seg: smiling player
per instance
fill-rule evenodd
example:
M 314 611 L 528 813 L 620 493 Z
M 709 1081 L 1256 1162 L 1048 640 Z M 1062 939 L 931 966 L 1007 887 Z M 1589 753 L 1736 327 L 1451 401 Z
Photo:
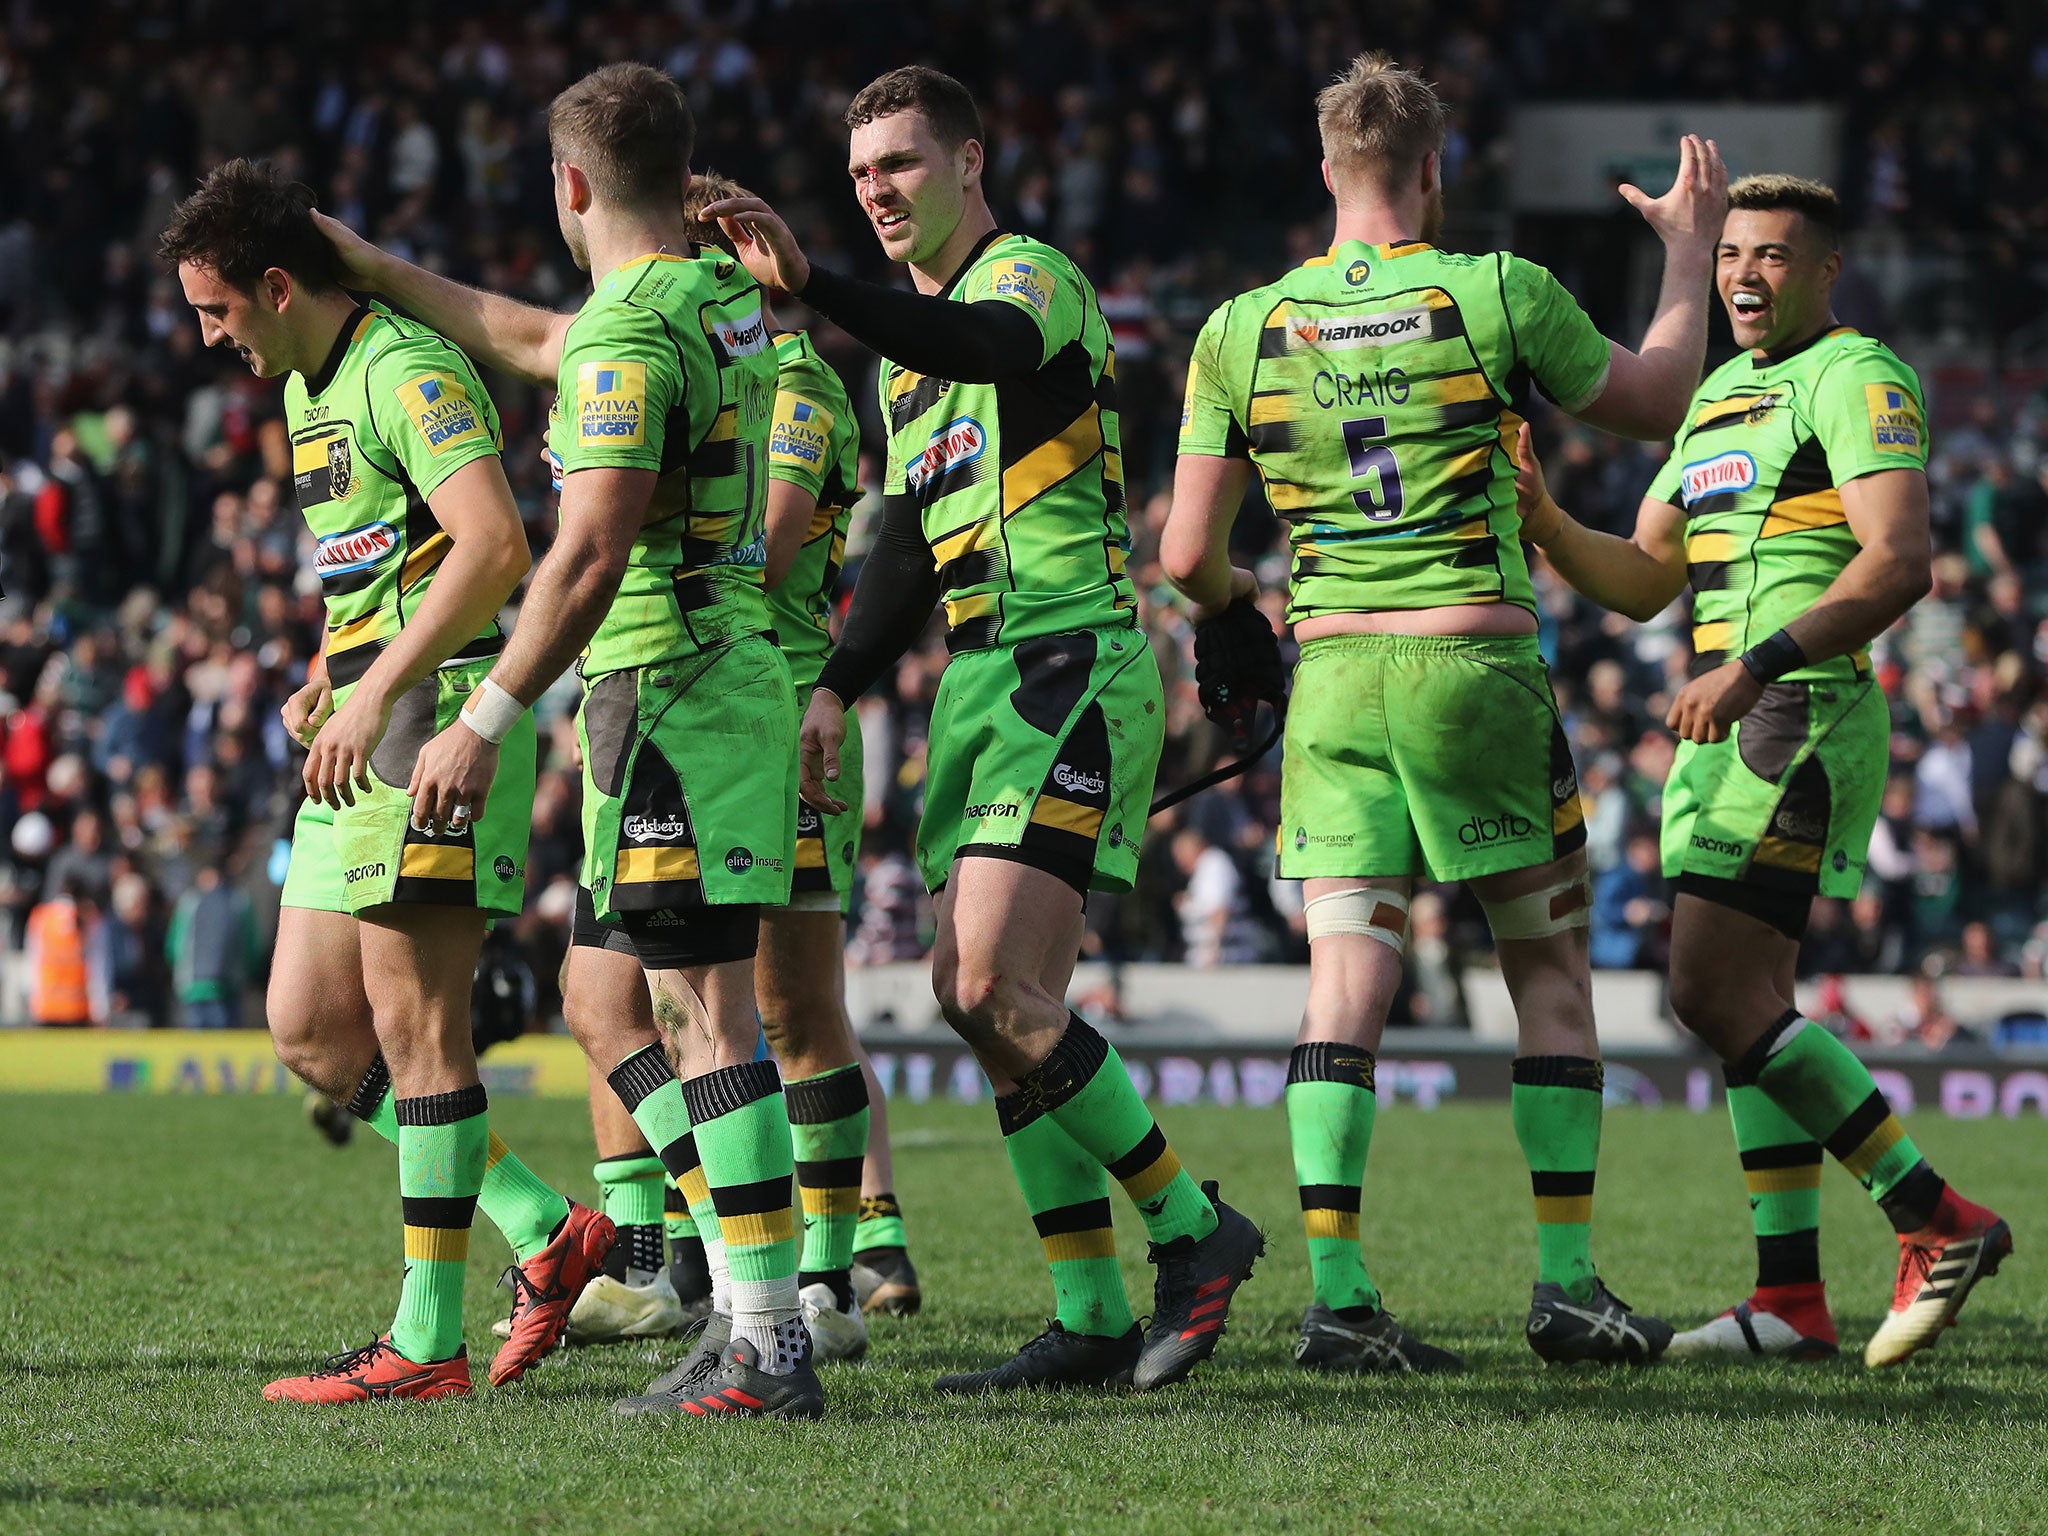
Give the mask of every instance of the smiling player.
M 1888 713 L 1866 647 L 1929 589 L 1927 441 L 1916 376 L 1889 349 L 1834 320 L 1830 294 L 1840 271 L 1838 199 L 1827 186 L 1776 174 L 1736 182 L 1717 249 L 1716 283 L 1742 352 L 1705 379 L 1628 540 L 1586 530 L 1549 500 L 1524 427 L 1520 495 L 1525 533 L 1579 592 L 1638 621 L 1653 617 L 1692 584 L 1694 671 L 1666 721 L 1682 738 L 1663 801 L 1663 869 L 1675 882 L 1670 991 L 1678 1018 L 1721 1056 L 1760 1252 L 1757 1290 L 1743 1304 L 1673 1341 L 1670 1354 L 1817 1357 L 1837 1353 L 1818 1262 L 1818 1186 L 1823 1147 L 1856 1175 L 1899 1232 L 1900 1256 L 1891 1311 L 1864 1351 L 1868 1365 L 1890 1365 L 1935 1342 L 1980 1280 L 2012 1249 L 2007 1223 L 1949 1189 L 1919 1154 L 1865 1068 L 1840 1042 L 1802 1017 L 1794 1004 L 1793 969 L 1813 896 L 1856 896 L 1890 761 Z

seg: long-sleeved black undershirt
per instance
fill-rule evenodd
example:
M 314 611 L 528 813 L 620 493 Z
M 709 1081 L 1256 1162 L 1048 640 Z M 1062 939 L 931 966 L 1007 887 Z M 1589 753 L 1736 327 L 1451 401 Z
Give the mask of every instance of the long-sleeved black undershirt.
M 1034 372 L 1042 363 L 1043 334 L 1022 310 L 1002 302 L 967 303 L 878 285 L 813 267 L 800 298 L 890 362 L 925 375 L 963 383 L 997 383 Z M 909 494 L 887 496 L 873 544 L 863 564 L 839 641 L 816 683 L 850 706 L 916 641 L 942 593 L 932 551 L 923 534 L 920 504 Z

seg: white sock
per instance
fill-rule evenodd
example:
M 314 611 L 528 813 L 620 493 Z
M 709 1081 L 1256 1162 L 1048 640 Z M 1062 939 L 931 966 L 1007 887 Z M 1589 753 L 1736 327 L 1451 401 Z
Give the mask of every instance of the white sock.
M 713 1310 L 721 1314 L 730 1315 L 732 1310 L 731 1284 L 724 1241 L 717 1237 L 703 1237 L 707 1269 L 711 1279 Z
M 760 1282 L 731 1282 L 733 1313 L 732 1338 L 750 1343 L 758 1352 L 759 1368 L 770 1375 L 787 1375 L 796 1368 L 808 1346 L 808 1334 L 801 1320 L 800 1300 L 794 1275 L 779 1280 Z

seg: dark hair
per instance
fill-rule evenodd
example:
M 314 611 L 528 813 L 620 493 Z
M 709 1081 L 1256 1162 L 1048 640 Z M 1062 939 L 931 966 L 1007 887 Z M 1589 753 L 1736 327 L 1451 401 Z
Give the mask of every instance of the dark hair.
M 684 216 L 692 240 L 700 244 L 713 246 L 729 255 L 737 254 L 733 243 L 716 222 L 702 218 L 702 210 L 712 202 L 752 195 L 746 188 L 714 171 L 708 170 L 693 176 L 684 201 Z
M 313 193 L 304 184 L 286 179 L 273 164 L 238 158 L 219 165 L 205 177 L 198 189 L 176 207 L 159 240 L 158 256 L 169 265 L 188 263 L 211 271 L 228 286 L 249 292 L 269 268 L 281 268 L 307 289 L 324 292 L 341 286 L 343 274 L 335 249 L 312 221 Z
M 695 121 L 680 86 L 664 72 L 640 63 L 617 63 L 593 71 L 555 97 L 548 111 L 548 131 L 553 158 L 577 165 L 588 176 L 598 200 L 628 209 L 661 206 L 680 199 L 694 146 Z
M 1729 188 L 1729 211 L 1790 211 L 1799 213 L 1830 251 L 1837 247 L 1842 219 L 1839 198 L 1834 189 L 1821 182 L 1784 174 L 1758 174 L 1737 179 Z
M 875 79 L 856 94 L 845 112 L 845 125 L 851 130 L 874 120 L 905 111 L 918 111 L 943 145 L 954 150 L 969 139 L 986 144 L 983 122 L 972 94 L 957 79 L 927 66 L 915 65 L 895 69 Z

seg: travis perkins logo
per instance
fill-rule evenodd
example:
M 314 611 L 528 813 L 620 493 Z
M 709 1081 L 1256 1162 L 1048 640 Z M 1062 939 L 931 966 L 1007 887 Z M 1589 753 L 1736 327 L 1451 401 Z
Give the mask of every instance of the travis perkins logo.
M 1459 840 L 1462 846 L 1473 847 L 1485 846 L 1502 841 L 1518 840 L 1532 835 L 1535 826 L 1527 819 L 1511 813 L 1498 816 L 1475 815 L 1459 829 Z
M 1394 312 L 1362 317 L 1313 317 L 1291 316 L 1286 320 L 1290 349 L 1349 350 L 1430 339 L 1432 310 L 1423 306 Z

